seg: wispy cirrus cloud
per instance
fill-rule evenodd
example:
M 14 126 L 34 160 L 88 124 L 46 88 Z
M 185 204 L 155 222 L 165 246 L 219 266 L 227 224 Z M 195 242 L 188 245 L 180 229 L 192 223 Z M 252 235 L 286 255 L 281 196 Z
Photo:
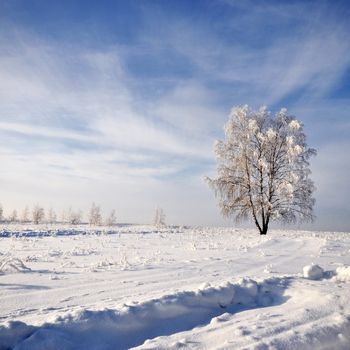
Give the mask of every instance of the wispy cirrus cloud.
M 346 135 L 343 131 L 349 116 L 349 94 L 345 92 L 341 99 L 333 94 L 344 86 L 343 81 L 350 67 L 349 26 L 341 8 L 324 1 L 322 5 L 300 2 L 282 4 L 278 2 L 221 1 L 193 5 L 190 13 L 186 3 L 167 4 L 155 2 L 134 6 L 138 25 L 126 16 L 124 27 L 111 21 L 108 32 L 102 15 L 93 18 L 93 26 L 67 22 L 64 31 L 39 31 L 42 22 L 14 21 L 10 15 L 0 24 L 0 140 L 2 164 L 6 170 L 0 175 L 6 186 L 4 198 L 14 206 L 20 195 L 12 196 L 21 187 L 22 201 L 35 202 L 40 188 L 45 192 L 40 199 L 47 203 L 55 196 L 58 206 L 68 205 L 63 193 L 75 193 L 74 200 L 81 207 L 87 201 L 100 199 L 107 207 L 116 206 L 127 217 L 131 217 L 132 203 L 138 202 L 140 213 L 162 201 L 174 212 L 173 221 L 199 223 L 191 219 L 196 204 L 207 214 L 207 223 L 222 223 L 210 193 L 200 182 L 201 176 L 215 168 L 211 149 L 214 139 L 222 136 L 222 126 L 232 105 L 249 103 L 256 107 L 264 103 L 275 109 L 285 105 L 304 121 L 312 143 L 319 147 L 319 162 L 315 169 L 318 186 L 323 194 L 329 177 L 324 162 L 331 156 L 327 144 L 343 150 Z M 345 153 L 339 152 L 339 164 L 350 164 Z M 72 36 L 61 35 L 69 28 L 75 28 Z M 167 187 L 173 198 L 173 202 L 164 196 Z M 325 204 L 325 196 L 320 195 L 320 208 Z M 145 220 L 147 214 L 138 214 L 139 220 Z M 343 140 L 335 142 L 341 133 Z M 343 197 L 338 187 L 338 196 Z

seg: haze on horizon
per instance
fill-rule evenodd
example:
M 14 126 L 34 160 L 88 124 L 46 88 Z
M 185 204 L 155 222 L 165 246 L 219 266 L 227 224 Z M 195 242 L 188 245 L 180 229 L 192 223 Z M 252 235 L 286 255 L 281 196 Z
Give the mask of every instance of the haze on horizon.
M 100 204 L 106 213 L 115 207 L 119 222 L 150 223 L 156 205 L 164 208 L 168 223 L 198 225 L 232 225 L 232 221 L 222 219 L 212 192 L 202 180 L 203 176 L 215 174 L 216 165 L 212 148 L 215 140 L 223 137 L 223 127 L 232 106 L 248 104 L 255 108 L 265 104 L 273 112 L 285 107 L 304 123 L 309 145 L 317 149 L 318 155 L 312 161 L 312 177 L 317 188 L 314 224 L 293 227 L 350 231 L 350 158 L 348 153 L 350 149 L 350 4 L 346 1 L 191 1 L 85 1 L 5 0 L 0 2 L 0 157 L 0 200 L 7 215 L 13 209 L 21 210 L 24 206 L 39 203 L 47 208 L 52 207 L 59 211 L 70 206 L 87 211 L 93 201 Z

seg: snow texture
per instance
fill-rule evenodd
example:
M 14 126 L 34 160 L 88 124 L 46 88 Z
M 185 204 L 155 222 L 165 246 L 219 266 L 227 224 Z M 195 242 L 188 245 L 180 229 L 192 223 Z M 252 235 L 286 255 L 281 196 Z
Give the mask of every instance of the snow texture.
M 339 266 L 338 268 L 337 266 L 336 272 L 334 278 L 335 281 L 342 282 L 350 282 L 350 266 Z
M 120 225 L 113 230 L 100 226 L 97 232 L 93 227 L 80 226 L 72 228 L 38 226 L 24 227 L 13 225 L 0 231 L 0 260 L 6 263 L 0 276 L 0 349 L 31 350 L 46 349 L 148 349 L 294 349 L 315 350 L 327 349 L 344 350 L 350 347 L 350 307 L 349 302 L 350 276 L 350 233 L 271 230 L 270 235 L 260 237 L 255 230 L 242 230 L 226 228 L 198 228 L 140 226 Z

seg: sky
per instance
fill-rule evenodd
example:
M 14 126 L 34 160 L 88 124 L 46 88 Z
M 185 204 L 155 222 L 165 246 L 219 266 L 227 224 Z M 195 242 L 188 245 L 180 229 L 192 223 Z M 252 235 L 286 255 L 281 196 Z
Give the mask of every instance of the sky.
M 35 0 L 0 0 L 0 200 L 6 213 L 39 203 L 46 208 L 52 207 L 58 212 L 71 206 L 86 212 L 93 202 L 99 203 L 105 214 L 115 208 L 119 222 L 150 223 L 156 206 L 163 207 L 169 224 L 190 225 L 234 225 L 233 221 L 222 219 L 213 194 L 203 180 L 204 175 L 215 176 L 214 140 L 224 138 L 223 127 L 233 106 L 247 104 L 254 108 L 265 105 L 274 112 L 284 107 L 304 123 L 309 146 L 317 149 L 318 155 L 311 162 L 312 178 L 317 186 L 315 212 L 317 218 L 313 224 L 291 226 L 300 228 L 350 231 L 350 20 L 350 4 L 346 1 L 297 1 L 173 0 L 115 1 L 63 0 L 57 1 Z

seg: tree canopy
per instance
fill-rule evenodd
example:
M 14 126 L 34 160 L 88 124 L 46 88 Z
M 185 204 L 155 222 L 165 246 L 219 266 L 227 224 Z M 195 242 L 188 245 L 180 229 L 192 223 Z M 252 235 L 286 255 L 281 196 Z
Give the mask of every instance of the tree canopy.
M 274 115 L 263 106 L 256 112 L 246 105 L 233 108 L 224 129 L 225 133 L 225 140 L 217 141 L 215 145 L 215 151 L 217 162 L 217 178 L 206 178 L 219 200 L 219 205 L 223 216 L 235 216 L 237 221 L 251 217 L 261 234 L 266 234 L 271 220 L 277 220 L 288 223 L 293 223 L 298 220 L 305 221 L 313 220 L 313 208 L 315 201 L 312 195 L 315 188 L 313 182 L 310 178 L 309 159 L 317 152 L 307 146 L 306 137 L 303 131 L 303 124 L 293 116 L 287 114 L 287 110 L 283 108 Z

